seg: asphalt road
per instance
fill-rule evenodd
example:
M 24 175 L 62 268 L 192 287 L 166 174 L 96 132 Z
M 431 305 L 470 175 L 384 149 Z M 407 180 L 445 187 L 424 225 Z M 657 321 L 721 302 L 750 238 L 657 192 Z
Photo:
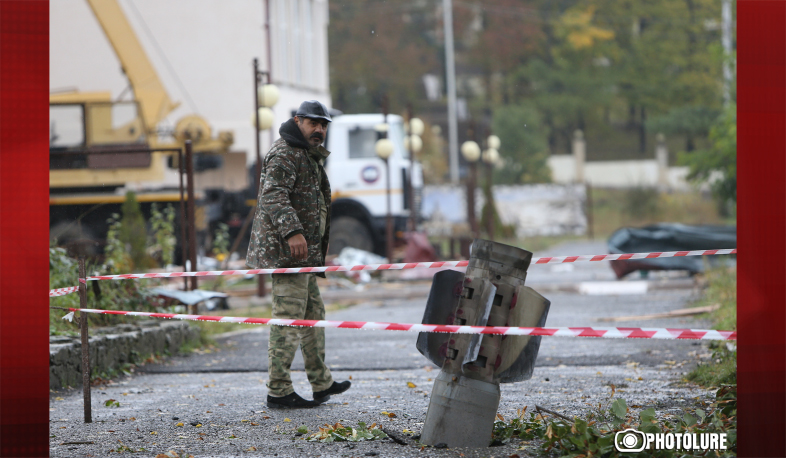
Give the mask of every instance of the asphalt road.
M 353 388 L 316 409 L 280 411 L 265 408 L 268 327 L 254 325 L 250 330 L 220 337 L 217 351 L 197 353 L 138 368 L 134 375 L 92 389 L 93 424 L 84 424 L 81 389 L 51 394 L 50 457 L 105 456 L 111 451 L 136 451 L 135 456 L 151 456 L 171 450 L 185 451 L 197 457 L 216 456 L 410 456 L 527 456 L 527 450 L 517 449 L 519 443 L 477 450 L 427 448 L 423 450 L 401 431 L 421 431 L 433 382 L 439 370 L 415 350 L 416 333 L 327 329 L 327 359 L 336 380 L 353 380 Z M 713 392 L 680 382 L 680 376 L 709 355 L 706 342 L 684 341 L 544 337 L 532 380 L 503 386 L 499 413 L 506 417 L 515 416 L 516 409 L 538 405 L 569 415 L 580 415 L 599 403 L 608 402 L 612 384 L 631 406 L 653 407 L 664 417 L 713 399 Z M 698 294 L 687 277 L 665 272 L 650 278 L 647 293 L 591 295 L 565 292 L 583 282 L 607 282 L 612 285 L 633 284 L 637 278 L 616 282 L 607 263 L 584 264 L 531 266 L 527 283 L 552 301 L 546 326 L 620 326 L 704 328 L 709 324 L 690 317 L 640 321 L 600 322 L 598 318 L 652 314 L 686 307 Z M 420 323 L 428 291 L 422 282 L 398 281 L 347 294 L 359 296 L 360 304 L 328 314 L 328 319 Z M 313 433 L 319 426 L 340 421 L 344 426 L 377 422 L 407 445 L 400 445 L 391 440 L 327 444 L 305 441 L 295 435 L 295 429 L 303 424 Z M 599 254 L 605 252 L 603 244 L 565 244 L 541 255 Z M 296 390 L 305 397 L 312 396 L 299 354 L 292 368 Z M 116 399 L 120 406 L 105 407 L 107 399 Z M 382 411 L 396 414 L 392 419 Z

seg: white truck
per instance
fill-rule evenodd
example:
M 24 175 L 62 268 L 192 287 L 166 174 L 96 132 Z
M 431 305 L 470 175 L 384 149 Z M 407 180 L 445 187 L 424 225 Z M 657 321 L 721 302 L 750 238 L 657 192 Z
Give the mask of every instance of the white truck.
M 326 162 L 326 169 L 332 189 L 332 208 L 330 243 L 330 254 L 338 254 L 346 246 L 357 248 L 385 255 L 387 204 L 387 174 L 385 161 L 377 157 L 375 150 L 376 141 L 383 136 L 379 127 L 387 123 L 387 135 L 393 144 L 393 152 L 388 159 L 390 186 L 390 213 L 393 219 L 394 241 L 400 241 L 407 230 L 411 212 L 410 203 L 414 202 L 415 209 L 419 208 L 423 184 L 422 169 L 418 163 L 410 161 L 409 152 L 405 147 L 404 119 L 397 115 L 387 115 L 386 121 L 382 114 L 343 114 L 334 116 L 329 128 L 325 145 L 331 153 Z M 408 182 L 411 176 L 414 199 L 410 199 Z

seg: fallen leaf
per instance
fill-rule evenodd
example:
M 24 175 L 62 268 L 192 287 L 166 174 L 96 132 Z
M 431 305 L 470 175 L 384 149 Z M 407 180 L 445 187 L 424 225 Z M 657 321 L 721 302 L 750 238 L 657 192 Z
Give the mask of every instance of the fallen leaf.
M 130 393 L 122 393 L 123 396 L 126 396 Z
M 350 374 L 349 379 L 350 380 L 352 380 L 352 376 Z
M 496 419 L 500 421 L 505 421 L 504 417 L 500 414 L 496 414 Z
M 64 398 L 60 397 L 56 397 L 55 400 L 58 401 L 64 401 Z
M 225 406 L 225 404 L 221 403 L 219 404 L 217 405 L 219 406 Z
M 255 451 L 257 450 L 256 447 L 252 446 L 247 449 L 245 450 L 248 451 Z
M 130 417 L 129 420 L 134 421 L 136 421 L 136 418 L 134 417 Z
M 258 426 L 258 423 L 250 422 L 250 425 L 254 426 Z
M 198 423 L 198 424 L 194 426 L 198 428 L 203 426 L 202 425 L 201 423 Z
M 212 412 L 208 410 L 208 411 L 205 412 L 207 413 L 212 413 Z
M 287 418 L 286 418 L 282 421 L 287 422 L 291 422 L 291 419 Z
M 263 419 L 269 419 L 272 417 L 267 416 L 263 416 Z
M 249 420 L 245 419 L 241 419 L 241 422 L 249 422 Z
M 411 382 L 407 382 L 407 386 L 410 388 L 416 388 L 416 385 L 415 384 Z
M 150 434 L 153 435 L 157 435 L 157 432 L 155 431 L 151 431 Z
M 180 422 L 175 425 L 178 427 L 183 427 L 184 425 L 184 423 Z

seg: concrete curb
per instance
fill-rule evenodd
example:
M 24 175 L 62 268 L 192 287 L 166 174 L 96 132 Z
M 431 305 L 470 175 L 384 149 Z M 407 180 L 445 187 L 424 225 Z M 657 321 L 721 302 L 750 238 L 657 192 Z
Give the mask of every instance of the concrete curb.
M 136 325 L 128 324 L 96 329 L 96 334 L 89 338 L 91 373 L 103 373 L 121 368 L 124 363 L 135 364 L 152 354 L 167 352 L 174 354 L 186 343 L 198 343 L 200 339 L 200 329 L 187 322 L 179 321 L 145 320 Z M 58 389 L 69 386 L 74 387 L 81 386 L 82 381 L 81 343 L 78 337 L 50 336 L 50 389 Z

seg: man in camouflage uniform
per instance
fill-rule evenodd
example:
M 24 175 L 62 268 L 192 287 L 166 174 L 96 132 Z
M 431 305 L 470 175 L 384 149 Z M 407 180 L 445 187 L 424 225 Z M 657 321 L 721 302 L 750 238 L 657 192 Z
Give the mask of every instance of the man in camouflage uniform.
M 278 268 L 323 266 L 328 247 L 330 219 L 331 190 L 323 165 L 330 152 L 322 146 L 330 119 L 327 108 L 319 101 L 307 101 L 302 103 L 295 116 L 281 125 L 279 132 L 281 138 L 274 142 L 263 162 L 258 200 L 247 257 L 247 264 L 253 268 Z M 268 351 L 269 375 L 267 405 L 272 408 L 285 407 L 313 407 L 327 401 L 331 394 L 338 394 L 347 390 L 352 382 L 334 382 L 325 361 L 325 328 L 271 326 Z M 316 281 L 316 275 L 324 277 L 324 273 L 272 274 L 273 318 L 317 320 L 325 320 L 324 306 Z M 314 397 L 313 401 L 304 399 L 294 392 L 290 375 L 290 368 L 299 344 Z

